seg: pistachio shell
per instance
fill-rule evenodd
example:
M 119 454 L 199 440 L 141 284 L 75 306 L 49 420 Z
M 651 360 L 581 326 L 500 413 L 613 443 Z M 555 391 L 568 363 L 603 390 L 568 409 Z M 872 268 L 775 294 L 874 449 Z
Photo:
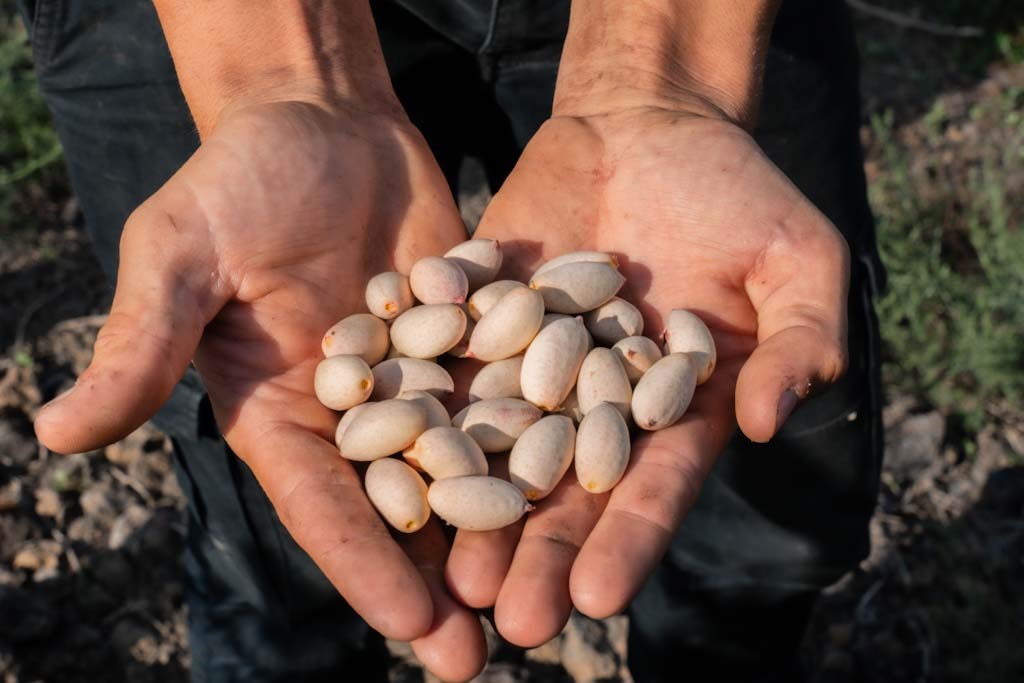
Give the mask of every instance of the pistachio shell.
M 612 349 L 619 359 L 631 383 L 635 385 L 646 371 L 663 355 L 657 344 L 651 339 L 641 336 L 631 336 L 616 342 Z
M 374 388 L 371 398 L 376 401 L 395 398 L 404 391 L 419 390 L 426 391 L 438 398 L 442 398 L 454 392 L 454 382 L 446 370 L 436 363 L 426 360 L 402 357 L 385 360 L 373 368 Z
M 524 400 L 512 398 L 497 398 L 477 401 L 467 406 L 452 419 L 453 426 L 460 428 L 474 439 L 485 453 L 495 453 L 509 450 L 526 428 L 541 418 L 542 414 L 540 410 Z
M 403 451 L 403 457 L 413 467 L 424 471 L 435 480 L 449 477 L 475 475 L 486 475 L 488 471 L 487 459 L 477 443 L 468 434 L 457 428 L 449 426 L 441 426 L 429 429 L 422 433 L 412 445 Z
M 487 239 L 472 239 L 455 246 L 446 253 L 445 257 L 457 263 L 467 276 L 470 291 L 474 291 L 491 282 L 500 270 L 503 258 L 501 247 L 497 240 Z
M 427 415 L 425 410 L 415 402 L 394 399 L 382 401 L 372 404 L 355 416 L 345 431 L 340 443 L 340 453 L 349 460 L 366 461 L 376 460 L 401 451 L 411 444 L 427 427 Z
M 392 527 L 404 533 L 412 533 L 422 528 L 429 518 L 431 512 L 427 498 L 427 485 L 418 473 L 402 461 L 390 457 L 371 462 L 366 472 L 364 485 L 367 496 L 379 513 Z
M 427 414 L 427 421 L 428 429 L 440 426 L 451 426 L 451 418 L 445 406 L 435 397 L 426 391 L 418 390 L 409 390 L 401 393 L 396 397 L 402 400 L 412 401 L 423 407 Z
M 588 353 L 582 364 L 577 381 L 576 390 L 580 409 L 584 415 L 588 414 L 593 408 L 603 403 L 610 403 L 621 413 L 624 419 L 628 419 L 630 412 L 630 404 L 632 396 L 632 387 L 622 365 L 613 351 L 603 347 L 596 347 Z
M 507 294 L 478 321 L 471 337 L 469 349 L 470 356 L 485 361 L 495 361 L 510 357 L 520 353 L 529 345 L 539 330 L 544 313 L 544 303 L 542 297 L 535 291 L 525 288 L 515 288 Z
M 466 274 L 455 261 L 441 257 L 434 256 L 423 258 L 416 262 L 411 269 L 409 279 L 412 292 L 417 299 L 424 304 L 457 304 L 465 301 L 468 294 L 468 280 Z
M 633 418 L 637 426 L 646 430 L 659 430 L 670 426 L 679 420 L 687 409 L 694 394 L 698 369 L 692 355 L 684 353 L 672 353 L 665 356 L 649 368 L 635 387 L 631 404 Z
M 352 407 L 344 412 L 337 426 L 335 434 L 335 444 L 340 449 L 341 440 L 347 428 L 358 414 L 367 407 L 375 404 L 372 402 L 365 402 Z
M 584 489 L 593 493 L 603 493 L 613 488 L 621 479 L 629 462 L 631 449 L 630 437 L 628 427 L 619 410 L 607 403 L 603 403 L 590 410 L 579 425 L 576 438 L 574 466 L 579 483 Z
M 625 338 L 642 334 L 643 328 L 643 318 L 639 310 L 632 304 L 618 297 L 613 297 L 611 300 L 589 312 L 585 316 L 585 323 L 588 330 L 599 343 L 610 346 Z
M 362 313 L 348 316 L 331 327 L 322 338 L 322 350 L 326 358 L 337 355 L 355 355 L 360 357 L 371 367 L 377 364 L 385 357 L 389 345 L 387 324 L 374 315 Z
M 575 384 L 581 364 L 588 350 L 589 337 L 580 318 L 571 318 L 553 322 L 538 334 L 525 353 L 520 378 L 521 388 L 525 399 L 547 411 L 558 411 Z
M 504 296 L 514 289 L 527 287 L 524 283 L 513 280 L 499 280 L 486 285 L 471 295 L 467 304 L 468 313 L 472 319 L 478 321 Z
M 480 531 L 499 529 L 514 523 L 532 508 L 519 489 L 504 480 L 488 476 L 466 476 L 442 479 L 432 483 L 428 490 L 429 505 L 437 515 L 456 528 Z
M 561 313 L 578 314 L 597 308 L 608 301 L 618 292 L 625 280 L 619 271 L 607 263 L 581 262 L 573 262 L 547 270 L 535 276 L 530 283 L 530 287 L 540 292 L 544 299 L 546 310 Z
M 540 419 L 525 430 L 512 448 L 509 460 L 509 473 L 511 482 L 523 492 L 527 500 L 534 501 L 544 498 L 555 488 L 571 464 L 574 452 L 576 431 L 570 418 L 559 415 L 550 415 Z
M 401 315 L 391 324 L 390 335 L 393 346 L 407 357 L 424 359 L 433 358 L 451 349 L 459 342 L 466 328 L 466 316 L 460 307 L 454 304 L 429 304 L 414 307 Z
M 368 281 L 365 293 L 365 302 L 370 312 L 377 317 L 386 320 L 394 319 L 414 305 L 414 299 L 409 283 L 409 279 L 403 274 L 392 271 L 376 274 Z
M 522 398 L 520 378 L 523 356 L 520 355 L 490 363 L 481 368 L 472 381 L 468 393 L 469 402 L 495 398 Z
M 557 313 L 547 313 L 542 317 L 541 329 L 543 329 L 552 323 L 558 320 L 567 319 L 575 317 L 567 314 Z
M 618 267 L 618 259 L 612 254 L 596 251 L 574 251 L 553 258 L 541 265 L 534 273 L 534 277 L 542 273 L 569 263 L 585 262 L 602 263 L 606 263 L 617 269 Z
M 703 384 L 712 374 L 716 366 L 717 354 L 713 337 L 705 323 L 695 314 L 683 309 L 674 309 L 669 314 L 664 335 L 666 353 L 691 353 L 698 368 L 697 385 Z
M 352 355 L 337 355 L 323 359 L 317 366 L 314 378 L 314 392 L 322 404 L 334 410 L 346 410 L 367 400 L 373 390 L 373 376 L 370 368 L 362 358 Z
M 467 318 L 464 333 L 455 346 L 454 346 L 445 353 L 450 356 L 456 358 L 464 358 L 468 357 L 469 347 L 469 343 L 472 333 L 476 326 L 476 322 Z

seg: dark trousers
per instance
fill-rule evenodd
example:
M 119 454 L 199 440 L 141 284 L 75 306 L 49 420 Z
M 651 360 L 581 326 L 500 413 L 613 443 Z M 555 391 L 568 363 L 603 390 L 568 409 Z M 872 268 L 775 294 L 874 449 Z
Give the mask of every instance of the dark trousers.
M 757 139 L 769 155 L 846 236 L 855 260 L 849 304 L 850 371 L 838 384 L 800 408 L 770 445 L 756 445 L 736 434 L 660 566 L 631 607 L 630 666 L 638 681 L 711 680 L 796 680 L 795 651 L 817 592 L 857 564 L 868 552 L 867 525 L 874 505 L 881 461 L 878 337 L 871 297 L 883 278 L 875 252 L 860 151 L 856 56 L 849 21 L 841 1 L 790 0 L 783 5 L 772 39 Z M 186 578 L 195 681 L 226 681 L 371 680 L 383 677 L 381 645 L 285 532 L 249 470 L 231 453 L 219 435 L 198 377 L 190 373 L 154 421 L 174 438 L 177 469 L 189 502 Z M 116 274 L 118 238 L 126 216 L 186 160 L 199 144 L 149 0 L 21 0 L 32 37 L 40 85 L 56 121 L 70 173 L 100 260 L 111 279 Z M 492 188 L 499 186 L 529 138 L 548 115 L 568 13 L 568 0 L 408 0 L 401 5 L 381 2 L 374 6 L 384 50 L 400 98 L 428 141 L 455 191 L 464 158 L 480 159 Z

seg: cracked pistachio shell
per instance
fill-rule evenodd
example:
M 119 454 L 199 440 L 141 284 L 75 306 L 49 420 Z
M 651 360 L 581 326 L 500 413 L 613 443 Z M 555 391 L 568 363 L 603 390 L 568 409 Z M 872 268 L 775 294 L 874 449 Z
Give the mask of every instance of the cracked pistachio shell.
M 385 458 L 371 462 L 365 474 L 364 487 L 368 498 L 378 512 L 392 527 L 404 533 L 412 533 L 422 528 L 429 518 L 431 512 L 427 498 L 427 485 L 419 474 L 410 466 L 399 460 L 391 458 Z
M 420 259 L 412 267 L 409 277 L 411 290 L 416 299 L 425 304 L 458 304 L 466 301 L 468 293 L 468 280 L 466 274 L 455 261 L 442 257 L 432 256 Z
M 384 320 L 392 320 L 413 306 L 414 300 L 408 278 L 403 274 L 392 271 L 376 274 L 368 281 L 365 292 L 365 300 L 368 310 L 375 316 Z
M 373 368 L 374 388 L 371 398 L 376 401 L 395 398 L 403 392 L 414 390 L 423 390 L 440 399 L 454 392 L 454 382 L 446 370 L 434 362 L 427 360 L 401 357 L 383 361 Z
M 325 357 L 340 355 L 355 355 L 360 357 L 371 367 L 380 362 L 387 354 L 389 345 L 387 324 L 372 314 L 361 313 L 348 316 L 335 324 L 324 335 L 321 346 Z
M 522 491 L 527 500 L 534 501 L 544 498 L 556 487 L 572 463 L 575 446 L 576 431 L 571 418 L 559 415 L 548 415 L 526 429 L 513 446 L 509 459 L 509 469 L 510 481 Z
M 451 419 L 445 406 L 435 397 L 426 391 L 418 390 L 411 390 L 400 393 L 397 397 L 398 399 L 412 401 L 420 405 L 427 412 L 427 419 L 428 429 L 440 426 L 450 426 Z
M 581 412 L 585 415 L 598 405 L 605 403 L 611 404 L 621 413 L 624 419 L 628 419 L 630 412 L 630 404 L 632 396 L 632 387 L 624 369 L 614 352 L 604 347 L 596 347 L 588 353 L 582 364 L 577 381 L 576 392 Z
M 589 337 L 579 317 L 557 320 L 537 334 L 525 353 L 520 376 L 520 382 L 524 398 L 545 411 L 558 411 L 575 385 L 580 368 L 589 348 Z
M 478 444 L 485 453 L 495 453 L 510 450 L 524 430 L 542 417 L 542 412 L 535 406 L 523 400 L 514 398 L 496 398 L 477 401 L 468 405 L 453 418 L 452 424 L 469 434 Z
M 339 450 L 342 438 L 348 427 L 357 415 L 367 407 L 375 404 L 372 402 L 366 402 L 357 405 L 344 412 L 337 426 L 335 434 L 335 443 Z
M 314 379 L 314 392 L 320 402 L 327 407 L 336 410 L 345 410 L 364 402 L 369 398 L 373 388 L 373 376 L 369 366 L 361 357 L 352 355 L 338 355 L 323 359 L 316 367 Z
M 523 359 L 522 354 L 518 356 L 489 363 L 479 370 L 472 381 L 468 393 L 468 399 L 471 403 L 479 400 L 497 398 L 523 398 L 520 383 L 520 375 Z
M 716 366 L 717 354 L 713 337 L 705 323 L 695 314 L 683 309 L 675 309 L 670 312 L 663 336 L 666 353 L 688 353 L 692 355 L 698 368 L 697 385 L 703 384 L 712 374 Z
M 540 328 L 544 313 L 544 303 L 542 297 L 535 291 L 525 288 L 516 288 L 508 293 L 477 322 L 470 340 L 469 357 L 490 362 L 504 359 L 521 353 L 532 341 Z
M 602 403 L 591 410 L 583 419 L 578 428 L 576 437 L 574 466 L 579 483 L 586 490 L 592 493 L 602 493 L 610 490 L 619 482 L 625 471 L 630 459 L 631 445 L 628 427 L 619 410 L 607 403 Z
M 466 316 L 460 307 L 454 304 L 429 304 L 414 307 L 401 315 L 391 324 L 390 335 L 392 346 L 407 357 L 421 359 L 434 358 L 453 348 L 463 336 L 466 326 Z
M 665 356 L 650 367 L 637 384 L 634 390 L 631 404 L 633 419 L 637 426 L 646 430 L 659 430 L 670 426 L 679 420 L 687 409 L 694 394 L 698 369 L 692 355 L 684 353 L 672 353 Z
M 560 413 L 572 419 L 574 423 L 578 425 L 584 417 L 579 405 L 576 389 L 574 388 L 563 403 Z
M 457 263 L 467 276 L 470 291 L 474 291 L 493 281 L 501 267 L 503 258 L 501 247 L 499 241 L 490 239 L 472 239 L 455 246 L 446 253 L 445 257 Z
M 428 490 L 429 505 L 435 513 L 449 524 L 461 529 L 483 531 L 499 529 L 514 523 L 532 508 L 519 489 L 504 480 L 488 476 L 467 476 L 442 479 L 432 483 Z
M 618 259 L 612 254 L 596 251 L 574 251 L 555 257 L 541 265 L 534 273 L 534 277 L 542 273 L 569 263 L 585 262 L 602 263 L 608 264 L 617 269 L 618 267 Z
M 378 402 L 370 405 L 356 416 L 348 426 L 341 439 L 340 450 L 342 456 L 354 461 L 371 461 L 400 452 L 415 441 L 427 428 L 427 415 L 424 408 L 412 401 L 392 399 Z
M 631 336 L 616 342 L 612 349 L 619 359 L 631 383 L 635 385 L 646 371 L 663 355 L 657 344 L 651 339 L 641 336 Z
M 639 310 L 632 304 L 625 300 L 614 296 L 611 300 L 591 311 L 585 315 L 585 323 L 588 330 L 597 342 L 607 346 L 610 346 L 625 338 L 642 334 L 643 328 L 643 319 Z
M 543 297 L 547 312 L 575 314 L 582 313 L 596 308 L 606 303 L 619 291 L 625 280 L 619 271 L 607 263 L 585 262 L 572 262 L 543 272 L 535 276 L 530 282 L 530 287 L 540 292 Z
M 474 320 L 478 321 L 504 296 L 514 289 L 527 287 L 524 283 L 513 280 L 499 280 L 486 285 L 471 295 L 467 304 L 468 313 Z
M 486 457 L 480 447 L 468 434 L 457 428 L 449 426 L 442 426 L 429 429 L 422 433 L 413 444 L 403 451 L 403 456 L 408 464 L 427 473 L 434 480 L 450 477 L 474 475 L 486 475 L 488 471 L 488 463 Z

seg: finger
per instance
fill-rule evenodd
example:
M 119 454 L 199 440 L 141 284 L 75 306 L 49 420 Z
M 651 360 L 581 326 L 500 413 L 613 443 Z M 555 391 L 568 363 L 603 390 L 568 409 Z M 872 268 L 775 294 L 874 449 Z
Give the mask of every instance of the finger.
M 448 543 L 437 520 L 435 518 L 416 534 L 401 535 L 399 542 L 419 570 L 430 592 L 434 607 L 433 621 L 428 633 L 412 642 L 412 648 L 420 662 L 433 674 L 444 681 L 466 681 L 480 673 L 487 663 L 487 647 L 481 623 L 477 615 L 456 602 L 448 592 L 444 580 L 444 569 L 448 548 Z
M 747 437 L 756 442 L 765 442 L 775 434 L 801 399 L 807 396 L 813 387 L 835 381 L 845 371 L 847 324 L 846 309 L 849 275 L 849 253 L 844 239 L 815 208 L 809 207 L 805 216 L 793 220 L 814 227 L 777 241 L 766 251 L 747 280 L 747 292 L 757 312 L 759 344 L 740 373 L 737 385 L 735 409 L 739 426 Z
M 578 552 L 597 521 L 608 499 L 608 494 L 595 495 L 587 492 L 579 485 L 574 471 L 570 470 L 551 494 L 537 504 L 537 509 L 529 515 L 506 577 L 501 586 L 495 608 L 495 624 L 501 635 L 510 642 L 524 648 L 536 647 L 552 639 L 562 631 L 572 611 L 572 602 L 569 590 L 569 576 Z
M 304 428 L 288 425 L 272 426 L 230 440 L 253 472 L 274 506 L 284 526 L 351 606 L 374 629 L 389 638 L 409 641 L 428 633 L 434 619 L 431 595 L 420 573 L 395 541 L 366 497 L 357 473 L 327 440 Z
M 65 453 L 91 450 L 121 439 L 151 417 L 166 400 L 186 370 L 205 326 L 231 294 L 217 275 L 212 250 L 206 248 L 201 224 L 187 218 L 174 217 L 150 201 L 130 217 L 121 240 L 120 268 L 110 316 L 98 334 L 91 363 L 70 391 L 43 407 L 36 419 L 35 426 L 39 440 L 52 450 Z
M 604 618 L 616 614 L 626 607 L 661 560 L 684 516 L 694 502 L 718 454 L 724 446 L 733 428 L 731 407 L 733 387 L 739 361 L 731 361 L 720 366 L 710 380 L 700 387 L 682 420 L 670 428 L 646 434 L 635 440 L 630 464 L 620 482 L 611 492 L 606 508 L 582 548 L 570 574 L 569 584 L 572 601 L 578 610 L 593 618 Z
M 492 531 L 479 531 L 459 530 L 456 535 L 446 564 L 445 579 L 451 594 L 464 605 L 478 610 L 495 606 L 501 586 L 511 565 L 516 546 L 523 529 L 524 520 L 520 520 L 514 524 Z M 508 480 L 507 455 L 489 457 L 490 475 Z

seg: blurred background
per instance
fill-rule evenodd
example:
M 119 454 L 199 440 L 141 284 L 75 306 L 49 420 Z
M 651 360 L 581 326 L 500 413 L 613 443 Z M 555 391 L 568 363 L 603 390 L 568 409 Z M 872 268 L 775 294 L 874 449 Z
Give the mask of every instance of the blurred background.
M 889 271 L 889 292 L 878 302 L 885 348 L 887 462 L 872 531 L 874 549 L 865 563 L 824 593 L 805 641 L 804 655 L 816 681 L 1024 681 L 1024 324 L 1024 1 L 1012 0 L 847 0 L 859 28 L 864 98 L 862 140 L 882 255 Z M 11 0 L 0 0 L 0 681 L 186 681 L 189 662 L 178 556 L 184 531 L 182 501 L 168 458 L 169 445 L 148 426 L 107 449 L 64 457 L 49 453 L 33 439 L 31 422 L 37 408 L 83 371 L 111 296 L 92 254 L 46 110 L 35 89 L 30 49 Z M 525 654 L 493 642 L 493 663 L 480 681 L 629 681 L 622 662 L 627 624 L 623 617 L 599 623 L 575 617 L 560 638 Z M 393 681 L 421 681 L 425 678 L 406 647 L 391 643 Z

